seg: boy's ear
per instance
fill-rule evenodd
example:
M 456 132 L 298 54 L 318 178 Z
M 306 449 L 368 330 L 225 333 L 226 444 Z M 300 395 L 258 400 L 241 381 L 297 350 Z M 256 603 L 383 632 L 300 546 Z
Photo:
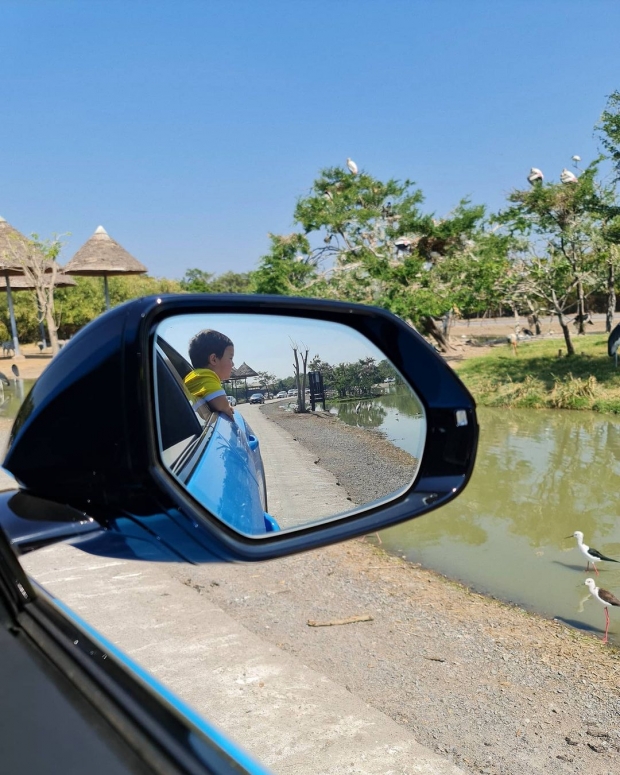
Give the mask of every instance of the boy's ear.
M 208 366 L 211 366 L 216 364 L 218 360 L 217 354 L 213 353 L 212 352 L 209 356 L 208 361 Z

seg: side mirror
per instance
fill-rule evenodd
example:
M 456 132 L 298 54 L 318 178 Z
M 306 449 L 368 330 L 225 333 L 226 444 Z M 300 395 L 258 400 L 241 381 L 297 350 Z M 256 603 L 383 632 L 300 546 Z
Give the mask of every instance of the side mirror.
M 451 500 L 465 487 L 474 466 L 478 429 L 473 399 L 446 363 L 416 332 L 394 316 L 377 308 L 327 301 L 273 297 L 184 295 L 144 298 L 107 312 L 74 337 L 50 364 L 28 396 L 15 423 L 5 463 L 30 496 L 69 505 L 96 520 L 102 529 L 96 550 L 104 554 L 107 537 L 158 541 L 177 557 L 197 562 L 214 559 L 259 560 L 305 550 L 381 529 L 428 512 Z M 222 349 L 212 357 L 189 343 L 204 331 L 218 331 L 234 349 L 236 371 L 227 370 Z M 236 394 L 229 404 L 225 392 Z M 287 398 L 264 398 L 279 393 Z

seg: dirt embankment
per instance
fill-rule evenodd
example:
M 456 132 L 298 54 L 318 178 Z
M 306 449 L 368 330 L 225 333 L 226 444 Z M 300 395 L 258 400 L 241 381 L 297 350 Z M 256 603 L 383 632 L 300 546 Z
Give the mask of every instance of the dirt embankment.
M 218 604 L 268 641 L 300 657 L 304 663 L 343 685 L 411 731 L 418 741 L 453 761 L 468 772 L 519 775 L 567 773 L 620 773 L 620 651 L 589 635 L 478 594 L 435 573 L 385 554 L 372 537 L 252 568 L 219 568 L 208 592 Z M 285 414 L 273 404 L 264 410 L 326 464 L 333 458 L 335 467 L 356 476 L 347 446 L 337 439 L 337 428 L 331 428 L 327 437 L 319 419 Z M 373 620 L 344 625 L 328 623 L 368 614 Z M 364 484 L 353 482 L 354 501 L 363 502 Z M 363 430 L 357 448 L 372 435 Z M 308 621 L 326 624 L 322 627 L 309 626 Z M 345 474 L 341 483 L 351 485 Z M 395 467 L 406 461 L 393 460 Z
M 467 772 L 509 775 L 540 775 L 620 773 L 620 659 L 617 649 L 603 646 L 599 639 L 477 594 L 434 573 L 387 555 L 368 538 L 261 565 L 213 567 L 211 584 L 203 591 L 219 606 L 270 643 L 297 656 L 303 663 L 342 685 L 409 729 L 418 741 L 453 761 Z M 328 623 L 367 614 L 373 620 L 343 625 Z M 307 622 L 323 623 L 327 626 L 311 626 Z

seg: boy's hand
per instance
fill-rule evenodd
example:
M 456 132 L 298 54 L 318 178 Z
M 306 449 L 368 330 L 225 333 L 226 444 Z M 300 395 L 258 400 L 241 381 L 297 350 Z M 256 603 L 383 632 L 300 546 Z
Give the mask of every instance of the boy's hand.
M 221 410 L 220 409 L 221 413 L 225 414 L 229 416 L 231 420 L 234 420 L 234 409 L 232 406 L 228 405 L 227 409 Z
M 225 396 L 219 396 L 212 399 L 208 402 L 210 407 L 212 411 L 217 411 L 228 416 L 231 420 L 234 419 L 234 411 L 233 407 L 229 403 Z

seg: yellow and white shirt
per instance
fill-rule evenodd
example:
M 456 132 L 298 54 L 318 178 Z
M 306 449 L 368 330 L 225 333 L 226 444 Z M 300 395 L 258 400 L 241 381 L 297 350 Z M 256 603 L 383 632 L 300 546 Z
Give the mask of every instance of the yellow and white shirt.
M 184 377 L 184 382 L 190 392 L 195 396 L 202 399 L 199 403 L 207 402 L 219 396 L 227 395 L 222 387 L 221 381 L 217 374 L 210 369 L 195 369 Z

